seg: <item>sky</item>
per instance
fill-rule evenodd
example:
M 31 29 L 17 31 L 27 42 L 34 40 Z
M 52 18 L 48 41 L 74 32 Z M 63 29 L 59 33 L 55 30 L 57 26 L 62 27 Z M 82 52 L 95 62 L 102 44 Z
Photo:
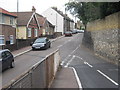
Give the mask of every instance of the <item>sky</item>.
M 27 11 L 31 11 L 32 10 L 32 6 L 34 6 L 36 8 L 36 12 L 40 14 L 42 14 L 42 12 L 43 12 L 49 8 L 54 6 L 58 8 L 58 10 L 63 11 L 64 14 L 65 12 L 65 4 L 69 2 L 71 0 L 18 0 L 19 4 L 19 9 L 18 10 L 19 12 L 24 11 L 22 12 Z M 17 12 L 17 0 L 0 0 L 0 7 L 1 7 L 6 10 L 10 12 Z M 73 16 L 68 12 L 67 11 L 68 16 L 76 22 L 78 20 L 80 19 L 76 18 Z
M 40 14 L 44 11 L 50 7 L 55 6 L 56 6 L 59 10 L 64 11 L 64 4 L 70 1 L 68 0 L 18 0 L 19 2 L 19 11 L 31 11 L 33 5 L 36 9 L 36 12 Z M 6 10 L 12 12 L 16 12 L 17 10 L 17 0 L 0 0 L 0 7 L 1 7 Z
M 19 12 L 24 11 L 22 12 L 27 11 L 31 11 L 32 10 L 32 6 L 34 6 L 36 8 L 36 12 L 40 14 L 42 14 L 42 12 L 43 12 L 49 8 L 54 6 L 58 8 L 58 10 L 64 11 L 62 12 L 65 13 L 65 6 L 64 5 L 70 1 L 68 0 L 18 0 L 19 4 L 18 12 L 19 10 Z M 6 10 L 10 12 L 17 12 L 17 0 L 0 0 L 0 7 L 1 7 Z M 75 20 L 75 18 L 68 12 L 67 11 L 68 16 L 72 19 Z

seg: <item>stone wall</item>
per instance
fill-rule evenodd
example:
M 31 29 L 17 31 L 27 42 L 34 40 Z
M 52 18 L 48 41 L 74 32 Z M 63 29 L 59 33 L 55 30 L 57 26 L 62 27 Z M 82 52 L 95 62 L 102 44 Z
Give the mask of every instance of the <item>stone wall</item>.
M 112 62 L 116 64 L 118 64 L 118 60 L 120 60 L 120 24 L 119 26 L 120 22 L 119 24 L 120 17 L 119 16 L 120 12 L 113 14 L 106 17 L 105 18 L 100 20 L 101 19 L 88 23 L 87 26 L 87 31 L 90 32 L 91 32 L 91 37 L 93 41 L 93 47 L 94 52 L 106 58 L 109 58 L 107 59 L 111 61 L 109 62 Z

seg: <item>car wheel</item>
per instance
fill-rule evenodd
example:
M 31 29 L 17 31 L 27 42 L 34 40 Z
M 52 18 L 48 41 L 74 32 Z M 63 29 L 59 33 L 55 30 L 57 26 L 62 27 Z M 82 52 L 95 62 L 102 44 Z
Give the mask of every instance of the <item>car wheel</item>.
M 12 68 L 16 67 L 15 66 L 15 64 L 13 60 L 10 66 Z
M 45 45 L 44 47 L 45 51 L 48 47 L 48 45 Z
M 52 45 L 49 45 L 49 49 L 51 46 Z
M 32 48 L 33 52 L 35 49 L 36 48 Z

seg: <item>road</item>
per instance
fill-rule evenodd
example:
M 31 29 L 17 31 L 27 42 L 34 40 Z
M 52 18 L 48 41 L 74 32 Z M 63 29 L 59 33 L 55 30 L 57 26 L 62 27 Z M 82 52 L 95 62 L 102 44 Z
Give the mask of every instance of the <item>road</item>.
M 24 54 L 15 58 L 15 68 L 9 69 L 3 72 L 1 76 L 2 76 L 2 86 L 6 86 L 6 84 L 10 84 L 9 83 L 17 78 L 23 73 L 27 71 L 35 64 L 39 61 L 46 57 L 46 56 L 59 48 L 60 48 L 61 44 L 62 44 L 62 45 L 66 43 L 73 38 L 74 38 L 74 36 L 72 37 L 66 37 L 68 38 L 64 37 L 60 39 L 55 40 L 57 41 L 52 42 L 52 44 L 51 48 L 50 48 L 46 50 L 41 50 L 31 51 Z
M 93 53 L 93 52 L 86 48 L 82 45 L 81 46 L 82 40 L 82 35 L 80 34 L 78 35 L 76 35 L 72 40 L 62 47 L 60 49 L 61 54 L 63 62 L 62 63 L 63 66 L 66 67 L 74 67 L 76 70 L 80 81 L 82 85 L 82 88 L 90 90 L 88 89 L 92 88 L 96 88 L 95 90 L 99 89 L 100 88 L 113 88 L 113 90 L 118 88 L 119 84 L 118 86 L 118 68 L 117 66 L 107 62 L 108 61 L 104 60 Z
M 114 65 L 109 63 L 102 59 L 96 56 L 95 56 L 93 52 L 86 48 L 82 45 L 81 46 L 83 34 L 81 32 L 80 34 L 76 34 L 71 37 L 64 37 L 60 39 L 59 39 L 52 43 L 52 47 L 49 49 L 45 50 L 31 51 L 24 54 L 15 58 L 15 63 L 16 67 L 12 69 L 6 70 L 2 75 L 3 83 L 2 81 L 3 86 L 7 84 L 12 80 L 16 78 L 20 75 L 26 71 L 36 63 L 41 60 L 49 54 L 59 48 L 60 52 L 61 60 L 62 58 L 62 62 L 61 64 L 66 67 L 73 67 L 76 69 L 78 76 L 83 88 L 117 88 L 118 86 L 118 70 L 117 66 Z

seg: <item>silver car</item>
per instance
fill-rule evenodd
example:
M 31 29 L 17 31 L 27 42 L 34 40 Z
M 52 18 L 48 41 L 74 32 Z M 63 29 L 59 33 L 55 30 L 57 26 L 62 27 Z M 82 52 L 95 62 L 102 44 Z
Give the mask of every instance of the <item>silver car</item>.
M 43 37 L 41 38 L 37 38 L 33 44 L 32 42 L 32 50 L 41 49 L 46 49 L 51 47 L 51 43 L 49 39 L 47 37 Z

